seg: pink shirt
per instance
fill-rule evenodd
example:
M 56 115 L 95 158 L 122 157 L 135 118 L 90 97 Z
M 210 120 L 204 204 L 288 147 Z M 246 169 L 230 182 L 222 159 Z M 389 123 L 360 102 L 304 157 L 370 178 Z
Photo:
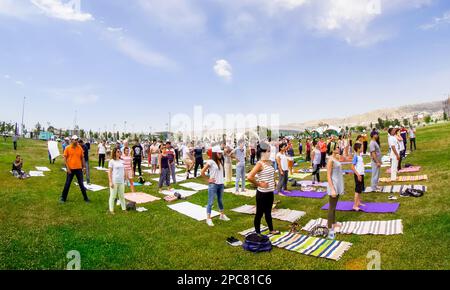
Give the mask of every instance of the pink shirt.
M 123 155 L 121 158 L 123 161 L 125 170 L 131 170 L 132 166 L 132 158 L 131 156 L 127 156 Z

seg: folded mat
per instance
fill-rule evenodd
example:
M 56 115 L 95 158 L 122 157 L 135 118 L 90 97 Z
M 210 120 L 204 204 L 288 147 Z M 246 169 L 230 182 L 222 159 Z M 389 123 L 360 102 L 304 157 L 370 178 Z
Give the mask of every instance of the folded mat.
M 385 193 L 399 193 L 409 188 L 412 189 L 417 189 L 421 190 L 425 192 L 427 191 L 427 186 L 419 185 L 388 185 L 386 186 L 380 186 L 380 192 Z M 371 187 L 367 187 L 365 191 L 367 193 L 373 192 L 373 190 Z
M 341 223 L 341 227 L 335 229 L 337 233 L 345 234 L 368 235 L 366 234 L 377 235 L 390 235 L 403 234 L 403 227 L 402 220 L 391 220 L 387 221 L 349 221 Z M 323 226 L 327 227 L 327 219 L 318 218 L 320 219 L 314 219 L 307 223 L 302 229 L 303 230 L 309 232 L 316 226 Z
M 349 250 L 352 245 L 352 243 L 334 240 L 329 240 L 321 238 L 313 237 L 296 233 L 283 232 L 278 235 L 270 235 L 266 226 L 262 230 L 262 234 L 267 235 L 274 246 L 306 255 L 334 260 L 336 261 L 340 259 L 345 252 Z M 241 232 L 242 235 L 244 233 L 249 234 L 254 232 L 254 228 L 252 229 Z
M 294 190 L 289 192 L 285 192 L 281 194 L 281 195 L 289 197 L 298 197 L 311 198 L 322 199 L 326 194 L 327 196 L 327 192 L 306 191 L 300 191 Z M 277 190 L 276 192 L 275 190 L 275 194 L 278 194 Z
M 427 175 L 418 175 L 416 176 L 399 176 L 398 175 L 397 180 L 393 181 L 392 182 L 390 178 L 380 178 L 379 181 L 382 182 L 386 183 L 395 182 L 413 182 L 417 181 L 428 180 L 428 179 Z
M 327 187 L 328 185 L 328 183 L 326 182 L 316 182 L 314 185 L 313 182 L 310 180 L 307 180 L 303 181 L 297 181 L 297 184 L 300 184 L 302 186 L 310 186 Z
M 92 184 L 88 185 L 87 182 L 83 182 L 84 187 L 88 190 L 91 191 L 95 192 L 107 189 L 107 187 L 105 187 L 98 185 Z M 77 182 L 73 182 L 78 186 L 79 184 Z
M 34 167 L 39 171 L 46 172 L 52 171 L 48 168 L 46 167 L 39 167 L 38 166 Z
M 365 203 L 364 202 L 365 206 L 361 206 L 360 208 L 362 212 L 371 213 L 393 213 L 397 211 L 399 207 L 400 203 Z M 353 205 L 354 205 L 353 201 L 340 201 L 342 202 L 338 202 L 336 209 L 338 211 L 353 211 Z M 322 210 L 328 210 L 329 206 L 328 202 L 326 205 L 322 207 Z
M 198 221 L 206 220 L 207 216 L 206 208 L 200 206 L 189 202 L 182 202 L 180 203 L 175 204 L 171 205 L 168 205 L 168 207 L 180 213 L 195 219 Z M 212 217 L 218 216 L 220 212 L 212 211 L 211 216 Z
M 419 172 L 421 168 L 421 166 L 410 166 L 412 167 L 407 167 L 403 168 L 399 171 L 397 172 L 400 173 L 410 173 Z M 391 168 L 388 168 L 386 171 L 387 174 L 390 174 L 391 172 Z
M 346 169 L 348 170 L 342 170 L 343 172 L 343 174 L 352 174 L 354 173 L 353 170 L 352 170 Z M 365 173 L 372 173 L 372 170 L 370 169 L 365 169 Z
M 170 196 L 171 194 L 172 196 L 177 192 L 183 197 L 188 197 L 193 195 L 197 193 L 197 191 L 193 191 L 180 189 L 174 189 L 170 190 L 165 190 L 161 191 L 162 194 Z
M 188 182 L 186 183 L 180 184 L 180 186 L 191 189 L 196 191 L 207 190 L 208 188 L 208 186 L 203 184 L 192 182 Z
M 390 167 L 391 165 L 386 163 L 382 163 L 381 166 L 381 168 Z M 369 164 L 365 164 L 366 169 L 367 168 L 371 168 L 372 167 L 371 163 L 367 163 Z
M 239 196 L 251 197 L 255 197 L 256 195 L 256 190 L 246 189 L 246 191 L 245 192 L 241 192 L 241 191 L 237 194 L 235 194 L 235 189 L 234 186 L 233 188 L 229 188 L 224 190 L 224 192 L 231 193 L 232 193 Z
M 276 209 L 276 208 L 272 210 L 272 218 L 282 220 L 282 221 L 295 222 L 306 214 L 305 212 L 301 211 L 286 209 Z M 254 205 L 243 205 L 243 206 L 233 209 L 232 210 L 232 211 L 240 213 L 249 214 L 256 214 L 256 206 Z
M 125 199 L 126 199 L 129 201 L 135 202 L 136 204 L 140 204 L 147 203 L 159 200 L 162 198 L 157 197 L 144 193 L 138 192 L 134 192 L 136 193 L 128 193 L 124 194 Z
M 311 175 L 311 173 L 294 173 L 288 176 L 291 178 L 294 178 L 303 179 Z
M 46 176 L 44 174 L 44 172 L 40 171 L 30 171 L 29 174 L 31 177 L 42 177 Z

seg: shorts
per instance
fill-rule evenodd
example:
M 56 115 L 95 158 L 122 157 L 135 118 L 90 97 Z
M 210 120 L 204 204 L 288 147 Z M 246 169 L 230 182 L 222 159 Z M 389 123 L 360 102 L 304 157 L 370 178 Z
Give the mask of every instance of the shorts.
M 133 170 L 131 169 L 126 169 L 125 172 L 125 178 L 128 179 L 132 179 L 133 177 Z
M 151 157 L 151 165 L 158 165 L 158 154 L 152 154 Z
M 364 192 L 365 191 L 364 176 L 365 175 L 361 175 L 362 179 L 363 180 L 359 181 L 357 176 L 358 175 L 354 174 L 355 184 L 355 192 L 360 194 Z
M 188 166 L 191 166 L 193 163 L 192 159 L 188 158 L 184 158 L 186 159 L 183 159 L 183 163 Z

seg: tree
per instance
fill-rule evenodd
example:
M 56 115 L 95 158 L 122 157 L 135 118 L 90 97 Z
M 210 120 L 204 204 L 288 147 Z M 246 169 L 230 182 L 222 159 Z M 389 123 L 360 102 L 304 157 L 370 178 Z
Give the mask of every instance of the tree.
M 403 124 L 406 128 L 409 124 L 409 120 L 405 118 L 404 120 L 403 118 Z
M 448 120 L 448 117 L 447 112 L 444 112 L 443 116 L 443 120 L 446 121 Z
M 41 131 L 42 127 L 40 123 L 39 122 L 35 125 L 35 129 L 36 135 L 39 135 Z
M 427 124 L 429 124 L 432 120 L 430 115 L 428 115 L 424 117 L 424 122 Z
M 86 136 L 85 131 L 86 130 L 82 129 L 80 131 L 80 136 L 83 140 Z

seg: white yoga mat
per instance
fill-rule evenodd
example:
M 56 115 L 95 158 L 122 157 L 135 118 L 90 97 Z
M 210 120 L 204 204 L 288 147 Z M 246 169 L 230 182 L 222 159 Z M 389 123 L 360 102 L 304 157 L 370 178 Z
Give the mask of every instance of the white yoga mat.
M 247 188 L 245 192 L 241 192 L 241 191 L 237 194 L 235 195 L 242 196 L 251 197 L 255 197 L 256 195 L 256 190 L 248 189 Z M 224 192 L 231 193 L 235 194 L 235 188 L 233 187 L 234 188 L 225 189 Z
M 152 202 L 157 201 L 162 199 L 145 193 L 137 192 L 135 193 L 126 193 L 124 196 L 126 200 L 134 202 L 137 204 L 140 204 Z
M 52 160 L 53 159 L 54 159 L 61 155 L 59 151 L 58 144 L 58 142 L 54 141 L 48 141 L 48 150 L 50 154 Z
M 93 167 L 96 169 L 100 171 L 108 171 L 109 169 L 108 168 L 98 167 Z
M 180 213 L 190 217 L 198 221 L 201 221 L 206 220 L 207 217 L 206 208 L 200 206 L 189 202 L 183 202 L 172 205 L 168 205 L 168 207 Z M 212 211 L 211 216 L 212 217 L 218 216 L 220 212 Z
M 206 185 L 193 182 L 189 182 L 181 184 L 180 185 L 180 186 L 191 189 L 196 191 L 207 190 L 208 188 L 208 186 Z
M 176 179 L 177 183 L 180 182 L 182 182 L 186 180 L 186 176 L 184 175 L 176 175 Z M 159 177 L 157 178 L 153 178 L 152 180 L 159 182 Z M 173 181 L 172 178 L 172 176 L 170 176 L 171 183 Z
M 30 171 L 29 174 L 31 177 L 42 177 L 46 176 L 44 174 L 44 172 L 40 171 Z
M 48 168 L 46 167 L 39 167 L 38 166 L 34 167 L 39 171 L 46 172 L 52 171 Z
M 152 173 L 152 170 L 150 169 L 146 169 L 141 171 L 149 174 L 161 174 L 160 173 L 159 167 L 158 169 L 156 169 L 155 173 Z M 182 169 L 177 168 L 175 168 L 175 173 L 177 173 L 183 170 L 180 170 Z
M 89 185 L 85 182 L 83 182 L 84 186 L 87 190 L 95 192 L 107 189 L 107 187 L 105 187 L 98 185 L 93 184 Z M 78 186 L 79 184 L 76 182 L 74 183 Z
M 164 190 L 161 192 L 162 194 L 172 196 L 177 192 L 183 197 L 188 197 L 193 195 L 197 193 L 197 191 L 184 190 L 180 189 L 173 189 L 171 190 Z

